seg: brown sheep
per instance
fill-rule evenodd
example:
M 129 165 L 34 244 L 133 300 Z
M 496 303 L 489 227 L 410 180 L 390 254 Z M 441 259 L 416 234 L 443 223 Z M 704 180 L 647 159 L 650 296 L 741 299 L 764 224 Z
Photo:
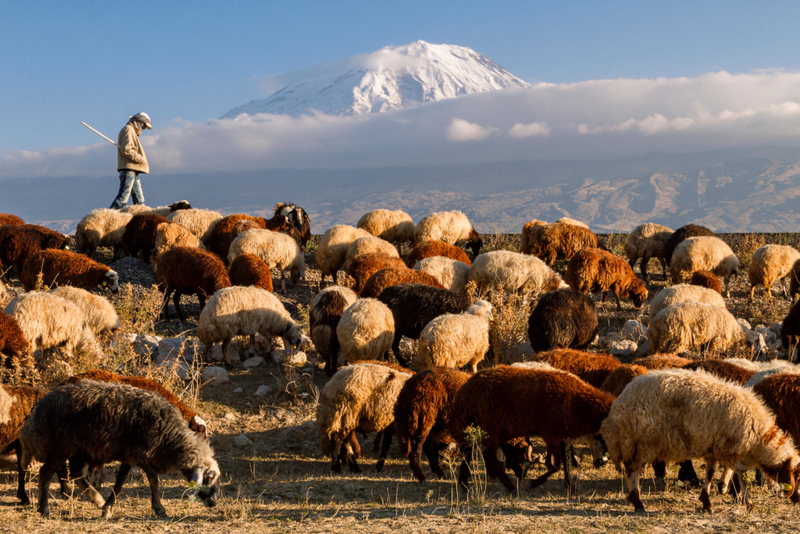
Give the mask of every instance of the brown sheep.
M 231 286 L 231 282 L 224 264 L 217 256 L 212 253 L 200 249 L 177 247 L 166 252 L 160 257 L 155 275 L 155 279 L 160 291 L 164 292 L 163 311 L 165 318 L 169 316 L 167 306 L 170 294 L 174 293 L 173 301 L 178 316 L 181 321 L 186 321 L 180 306 L 180 295 L 185 294 L 196 294 L 199 300 L 201 311 L 205 305 L 205 299 L 220 289 Z
M 24 221 L 18 215 L 4 213 L 0 213 L 0 226 L 5 225 L 25 225 Z
M 682 368 L 694 361 L 690 359 L 681 357 L 673 354 L 654 354 L 652 355 L 635 359 L 632 364 L 643 366 L 649 370 L 655 370 L 677 368 Z
M 755 374 L 755 371 L 746 369 L 738 365 L 726 361 L 722 359 L 710 359 L 706 360 L 693 361 L 682 368 L 692 370 L 703 370 L 720 378 L 725 380 L 743 385 Z
M 456 246 L 440 241 L 427 241 L 416 244 L 409 254 L 407 260 L 408 267 L 413 268 L 417 261 L 428 257 L 441 256 L 456 260 L 464 263 L 469 266 L 471 265 L 470 259 L 462 249 Z
M 27 365 L 31 363 L 28 358 L 29 346 L 24 334 L 17 321 L 13 316 L 0 312 L 0 365 L 10 368 L 19 365 Z
M 585 294 L 590 290 L 594 293 L 603 292 L 602 302 L 604 302 L 608 291 L 613 290 L 618 309 L 621 309 L 620 297 L 630 297 L 635 307 L 639 308 L 646 301 L 648 293 L 644 283 L 636 276 L 628 263 L 624 259 L 604 250 L 593 248 L 588 248 L 574 255 L 568 264 L 565 280 L 570 287 Z
M 530 253 L 544 261 L 548 266 L 552 267 L 558 258 L 568 260 L 581 251 L 588 248 L 598 248 L 597 237 L 592 231 L 585 227 L 564 223 L 553 223 L 542 228 L 532 234 L 533 243 L 529 245 Z
M 445 289 L 436 278 L 427 273 L 406 268 L 387 268 L 379 271 L 370 276 L 365 283 L 360 295 L 363 298 L 377 298 L 383 290 L 389 287 L 402 284 L 422 284 L 442 289 Z
M 34 254 L 42 250 L 51 249 L 67 249 L 70 242 L 68 237 L 45 227 L 28 224 L 22 225 L 10 225 L 0 226 L 0 271 L 15 266 L 20 277 L 25 261 Z
M 158 225 L 162 223 L 171 223 L 167 218 L 157 214 L 149 213 L 134 215 L 127 224 L 122 237 L 123 244 L 130 255 L 136 257 L 141 251 L 143 262 L 149 263 L 152 250 L 155 248 L 155 244 Z
M 532 255 L 532 251 L 535 243 L 537 242 L 539 234 L 549 225 L 546 222 L 537 220 L 528 221 L 522 228 L 520 253 Z
M 753 387 L 753 391 L 760 397 L 775 416 L 777 425 L 793 439 L 795 443 L 800 443 L 800 411 L 796 410 L 800 402 L 800 375 L 787 373 L 780 373 L 764 378 Z
M 711 289 L 722 295 L 722 282 L 716 275 L 708 271 L 697 271 L 692 274 L 690 282 L 691 285 L 695 285 Z
M 216 254 L 225 261 L 228 255 L 231 244 L 238 234 L 249 229 L 266 229 L 292 235 L 293 229 L 292 224 L 286 216 L 276 214 L 273 218 L 268 220 L 260 217 L 255 217 L 244 214 L 234 214 L 222 218 L 216 225 L 208 241 L 208 250 Z M 255 224 L 255 227 L 251 225 L 244 226 L 240 224 L 244 221 L 249 221 Z
M 615 396 L 619 395 L 633 378 L 648 372 L 647 368 L 643 366 L 634 364 L 622 364 L 607 377 L 600 388 L 601 389 Z
M 790 282 L 789 286 L 789 290 L 790 298 L 793 302 L 797 295 L 800 291 L 800 259 L 794 263 L 790 272 L 788 276 Z
M 357 293 L 361 292 L 366 282 L 374 273 L 387 268 L 393 268 L 404 269 L 406 266 L 402 259 L 388 256 L 384 254 L 374 253 L 360 256 L 354 259 L 347 273 L 354 278 L 355 282 L 353 289 Z
M 266 263 L 260 258 L 251 254 L 241 254 L 234 259 L 229 268 L 229 275 L 231 284 L 241 286 L 256 286 L 273 293 L 273 286 L 271 272 Z
M 90 291 L 98 287 L 107 288 L 116 293 L 119 285 L 118 274 L 107 266 L 83 255 L 66 250 L 46 249 L 31 256 L 26 262 L 22 269 L 21 278 L 22 285 L 27 292 L 36 289 L 39 274 L 42 273 L 42 281 L 44 285 L 52 287 L 65 285 L 82 288 Z
M 535 360 L 547 363 L 553 367 L 573 374 L 594 387 L 600 388 L 609 375 L 622 364 L 618 359 L 608 354 L 587 352 L 573 349 L 557 349 L 552 351 L 540 352 L 535 356 Z

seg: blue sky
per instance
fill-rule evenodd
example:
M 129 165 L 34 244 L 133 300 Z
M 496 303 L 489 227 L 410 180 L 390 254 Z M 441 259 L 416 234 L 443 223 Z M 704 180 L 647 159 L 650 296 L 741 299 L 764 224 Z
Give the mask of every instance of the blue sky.
M 414 1 L 169 2 L 65 2 L 61 1 L 0 2 L 0 16 L 4 29 L 0 36 L 0 110 L 5 128 L 0 129 L 0 153 L 91 144 L 97 140 L 79 124 L 83 120 L 113 137 L 130 114 L 147 110 L 158 129 L 181 119 L 198 123 L 217 117 L 232 107 L 263 96 L 256 82 L 268 76 L 416 40 L 467 46 L 485 54 L 525 81 L 563 83 L 610 78 L 692 77 L 719 70 L 740 74 L 762 69 L 800 70 L 800 34 L 796 31 L 800 2 L 640 2 Z

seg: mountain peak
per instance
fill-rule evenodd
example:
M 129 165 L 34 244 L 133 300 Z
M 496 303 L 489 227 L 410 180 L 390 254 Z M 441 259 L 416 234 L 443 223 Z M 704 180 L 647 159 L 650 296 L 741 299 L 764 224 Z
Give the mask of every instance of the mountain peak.
M 228 111 L 222 118 L 234 118 L 244 113 L 251 115 L 259 113 L 282 114 L 297 116 L 316 110 L 331 115 L 356 115 L 389 111 L 456 97 L 466 94 L 515 87 L 526 87 L 530 85 L 514 76 L 492 60 L 467 47 L 444 44 L 433 44 L 420 40 L 405 45 L 385 47 L 369 54 L 363 54 L 290 73 L 271 77 L 270 83 L 279 84 L 280 89 L 267 98 L 253 101 Z

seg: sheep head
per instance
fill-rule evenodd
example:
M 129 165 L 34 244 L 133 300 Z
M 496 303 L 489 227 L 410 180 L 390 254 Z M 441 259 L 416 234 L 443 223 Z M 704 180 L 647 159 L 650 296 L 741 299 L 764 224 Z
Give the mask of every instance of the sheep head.
M 113 270 L 110 270 L 104 274 L 104 279 L 101 285 L 105 288 L 109 288 L 112 292 L 116 294 L 119 288 L 119 277 L 117 272 Z
M 630 299 L 631 298 L 636 308 L 640 308 L 645 301 L 646 301 L 648 296 L 648 292 L 645 285 L 643 281 L 642 281 L 637 278 L 631 285 L 629 288 Z

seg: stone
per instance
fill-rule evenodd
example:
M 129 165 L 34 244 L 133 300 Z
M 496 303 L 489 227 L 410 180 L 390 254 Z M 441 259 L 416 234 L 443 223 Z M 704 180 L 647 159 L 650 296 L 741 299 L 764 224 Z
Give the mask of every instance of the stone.
M 259 356 L 255 356 L 245 360 L 243 363 L 243 367 L 246 369 L 249 369 L 258 367 L 265 363 L 265 359 Z
M 309 336 L 302 335 L 300 344 L 297 349 L 303 352 L 307 352 L 316 351 L 315 347 L 312 341 Z
M 752 328 L 749 322 L 746 320 L 742 318 L 737 318 L 737 322 L 742 326 L 748 330 L 752 330 Z
M 187 342 L 186 338 L 177 337 L 175 338 L 167 338 L 161 339 L 158 343 L 158 354 L 155 363 L 159 364 L 170 358 L 183 357 L 181 358 L 188 362 L 193 362 L 194 351 Z
M 308 362 L 307 356 L 305 352 L 299 351 L 293 353 L 288 351 L 283 354 L 281 364 L 288 366 L 302 367 Z
M 234 444 L 239 447 L 244 447 L 252 444 L 252 441 L 243 433 L 234 438 Z
M 192 374 L 192 369 L 187 362 L 178 357 L 174 357 L 165 360 L 155 365 L 164 369 L 169 373 L 175 373 L 180 379 L 185 380 L 189 378 Z
M 759 325 L 755 327 L 755 332 L 762 335 L 769 346 L 774 343 L 778 337 L 776 333 L 772 331 L 769 327 L 763 325 Z
M 635 357 L 638 358 L 646 357 L 648 355 L 650 347 L 649 346 L 649 340 L 646 339 L 638 348 Z
M 154 362 L 158 354 L 158 343 L 162 338 L 156 336 L 128 333 L 121 336 L 116 336 L 108 343 L 111 349 L 117 348 L 121 344 L 130 345 L 138 356 L 149 359 Z
M 610 351 L 612 355 L 618 358 L 633 358 L 638 349 L 638 344 L 631 340 L 618 340 L 620 341 L 613 342 L 610 347 Z
M 286 428 L 282 433 L 281 437 L 284 441 L 293 442 L 304 442 L 317 437 L 318 433 L 317 423 L 313 419 L 302 424 Z
M 214 386 L 229 382 L 228 371 L 221 367 L 213 366 L 203 369 L 202 374 L 202 378 L 206 385 L 210 385 Z
M 780 332 L 782 328 L 783 323 L 782 322 L 778 322 L 771 324 L 768 328 L 778 336 L 780 336 Z
M 234 389 L 233 392 L 234 393 L 236 394 L 244 392 L 243 391 L 243 389 L 239 387 L 239 388 Z
M 767 353 L 769 349 L 768 345 L 763 335 L 759 333 L 756 333 L 752 348 L 754 354 Z
M 266 385 L 262 385 L 257 388 L 257 389 L 254 394 L 258 396 L 262 396 L 262 397 L 267 395 L 271 392 L 271 388 Z
M 646 337 L 646 332 L 647 328 L 640 322 L 635 320 L 627 320 L 621 329 L 620 336 L 622 340 L 631 340 L 637 343 L 641 343 Z

